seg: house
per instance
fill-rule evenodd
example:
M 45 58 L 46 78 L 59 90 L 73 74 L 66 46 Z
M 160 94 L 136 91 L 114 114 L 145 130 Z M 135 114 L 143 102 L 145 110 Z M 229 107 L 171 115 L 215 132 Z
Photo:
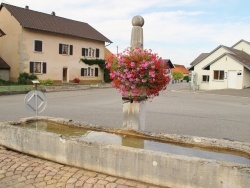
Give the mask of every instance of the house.
M 205 90 L 224 89 L 230 88 L 233 89 L 242 89 L 250 86 L 250 43 L 245 40 L 241 40 L 235 44 L 231 47 L 227 47 L 223 45 L 221 45 L 216 48 L 209 53 L 203 53 L 196 58 L 191 64 L 190 71 L 192 71 L 191 81 L 195 89 Z
M 10 67 L 9 79 L 12 81 L 17 81 L 20 73 L 24 72 L 36 74 L 39 79 L 43 80 L 50 79 L 56 82 L 69 82 L 76 78 L 80 78 L 81 81 L 103 81 L 103 72 L 97 64 L 91 65 L 86 64 L 80 61 L 81 58 L 93 59 L 104 59 L 105 47 L 105 43 L 112 43 L 111 41 L 87 23 L 72 20 L 57 16 L 54 11 L 52 14 L 47 14 L 31 10 L 28 7 L 22 8 L 7 4 L 2 3 L 0 7 L 0 33 L 5 36 L 0 37 L 0 56 Z
M 185 69 L 187 68 L 183 65 L 174 64 L 174 68 L 172 69 L 172 73 L 176 72 L 180 72 L 184 75 L 182 76 L 189 76 L 190 71 L 187 69 Z
M 0 56 L 0 79 L 7 81 L 9 81 L 9 77 L 10 67 Z

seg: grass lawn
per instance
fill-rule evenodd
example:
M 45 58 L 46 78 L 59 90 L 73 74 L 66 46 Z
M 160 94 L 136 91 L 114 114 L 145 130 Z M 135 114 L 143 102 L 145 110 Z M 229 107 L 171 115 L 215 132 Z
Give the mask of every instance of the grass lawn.
M 0 92 L 4 92 L 15 91 L 29 91 L 34 90 L 34 89 L 33 85 L 13 85 L 11 86 L 0 86 Z M 38 90 L 40 90 L 44 89 L 44 86 L 38 86 Z

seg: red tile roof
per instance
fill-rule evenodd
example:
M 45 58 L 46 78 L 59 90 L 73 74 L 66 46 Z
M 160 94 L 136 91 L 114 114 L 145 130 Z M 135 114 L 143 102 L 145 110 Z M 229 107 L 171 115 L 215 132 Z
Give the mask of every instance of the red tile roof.
M 26 8 L 22 8 L 7 4 L 3 3 L 2 2 L 0 9 L 0 10 L 4 7 L 15 17 L 22 27 L 26 28 L 55 33 L 59 34 L 72 36 L 77 37 L 90 39 L 100 41 L 112 43 L 112 41 L 111 41 L 87 23 L 76 21 L 53 15 L 43 13 L 31 10 Z
M 180 72 L 184 74 L 189 74 L 190 71 L 186 69 L 184 65 L 180 65 L 174 64 L 174 67 L 176 67 L 172 69 L 172 73 L 175 72 Z

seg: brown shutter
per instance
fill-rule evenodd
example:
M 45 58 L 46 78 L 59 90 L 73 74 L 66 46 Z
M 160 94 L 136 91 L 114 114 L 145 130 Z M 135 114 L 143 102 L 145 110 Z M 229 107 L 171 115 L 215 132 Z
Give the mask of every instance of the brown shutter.
M 82 56 L 85 56 L 85 48 L 82 48 Z
M 95 77 L 98 77 L 98 73 L 99 69 L 97 68 L 95 68 Z
M 42 69 L 43 67 L 42 71 L 43 69 L 42 73 L 46 74 L 46 62 L 43 62 Z
M 30 62 L 30 73 L 34 73 L 34 62 Z
M 96 57 L 99 58 L 99 49 L 96 49 Z
M 73 45 L 70 45 L 70 55 L 73 55 Z
M 59 54 L 62 54 L 62 44 L 59 44 Z

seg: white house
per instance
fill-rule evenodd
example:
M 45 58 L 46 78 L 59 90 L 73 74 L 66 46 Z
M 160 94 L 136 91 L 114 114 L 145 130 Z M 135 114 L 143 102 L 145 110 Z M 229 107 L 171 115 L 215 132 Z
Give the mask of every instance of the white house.
M 191 67 L 188 69 L 192 71 L 193 80 L 192 81 L 196 87 L 196 89 L 204 90 L 223 89 L 231 88 L 232 89 L 242 89 L 250 86 L 250 42 L 243 40 L 241 40 L 235 44 L 231 47 L 227 47 L 222 45 L 219 46 L 209 53 L 203 53 L 199 56 L 191 63 Z

